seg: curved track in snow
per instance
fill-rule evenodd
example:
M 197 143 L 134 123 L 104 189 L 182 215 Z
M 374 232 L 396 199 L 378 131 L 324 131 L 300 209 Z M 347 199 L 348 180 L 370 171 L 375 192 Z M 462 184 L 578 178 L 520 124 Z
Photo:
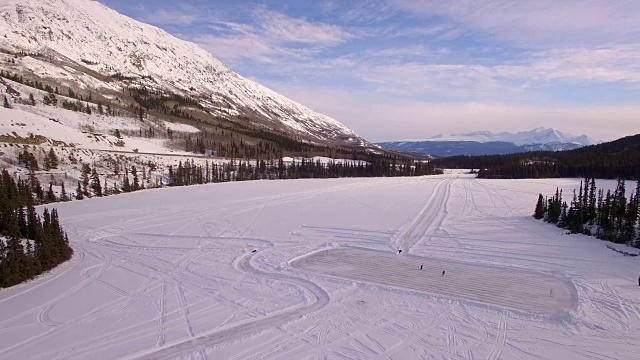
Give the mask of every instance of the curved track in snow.
M 289 321 L 300 318 L 307 314 L 320 309 L 330 302 L 329 294 L 315 283 L 288 275 L 268 273 L 261 271 L 253 267 L 250 260 L 254 253 L 248 253 L 239 258 L 235 265 L 244 272 L 252 275 L 293 284 L 300 287 L 315 298 L 311 303 L 299 308 L 288 310 L 263 318 L 228 327 L 209 333 L 200 335 L 174 344 L 170 344 L 160 349 L 133 355 L 129 358 L 152 359 L 173 359 L 212 347 L 219 344 L 250 335 L 279 326 Z

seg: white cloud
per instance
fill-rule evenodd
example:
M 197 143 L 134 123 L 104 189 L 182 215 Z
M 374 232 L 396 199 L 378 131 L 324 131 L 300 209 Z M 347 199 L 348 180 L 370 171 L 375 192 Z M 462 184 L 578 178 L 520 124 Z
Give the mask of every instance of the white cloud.
M 259 11 L 256 17 L 260 20 L 257 30 L 260 34 L 269 38 L 276 43 L 288 42 L 312 44 L 329 45 L 341 43 L 353 36 L 351 34 L 338 26 L 319 22 L 310 22 L 303 18 L 293 18 L 277 12 L 269 11 Z
M 266 71 L 286 77 L 338 79 L 347 80 L 371 87 L 371 91 L 397 96 L 449 98 L 453 100 L 486 101 L 540 100 L 542 92 L 559 85 L 617 83 L 629 91 L 636 91 L 640 80 L 640 46 L 630 45 L 594 49 L 590 48 L 531 51 L 515 60 L 494 65 L 470 64 L 456 64 L 447 59 L 453 51 L 445 48 L 431 49 L 421 45 L 366 50 L 332 59 L 314 59 L 311 55 L 302 62 L 283 58 Z
M 640 132 L 638 125 L 638 114 L 640 114 L 640 105 L 576 106 L 540 106 L 494 102 L 459 102 L 455 103 L 433 102 L 386 97 L 365 91 L 357 92 L 324 87 L 317 87 L 312 90 L 304 86 L 297 86 L 285 83 L 263 81 L 274 89 L 291 98 L 339 120 L 362 136 L 372 141 L 378 141 L 426 138 L 441 133 L 455 133 L 485 130 L 514 132 L 528 130 L 538 127 L 552 127 L 575 134 L 585 134 L 597 140 L 611 140 Z
M 636 42 L 640 33 L 640 3 L 636 0 L 596 0 L 592 1 L 576 0 L 548 1 L 506 0 L 487 0 L 479 1 L 457 0 L 388 0 L 398 8 L 422 15 L 444 17 L 452 20 L 460 26 L 470 29 L 482 31 L 502 40 L 507 40 L 519 46 L 532 46 L 540 48 L 550 48 L 560 46 L 588 46 L 606 43 L 623 43 Z
M 181 8 L 168 10 L 169 9 L 157 8 L 153 10 L 143 9 L 142 14 L 143 12 L 142 21 L 156 25 L 190 25 L 196 22 L 205 20 L 202 14 L 198 13 L 195 9 L 182 6 Z
M 193 36 L 192 40 L 211 52 L 215 56 L 232 63 L 243 61 L 283 66 L 290 62 L 299 62 L 301 58 L 309 59 L 314 55 L 322 51 L 323 47 L 336 45 L 342 43 L 355 36 L 342 28 L 334 25 L 317 22 L 310 22 L 303 18 L 295 18 L 260 7 L 253 12 L 253 24 L 217 21 L 211 23 L 210 27 L 218 33 L 214 35 L 209 34 Z

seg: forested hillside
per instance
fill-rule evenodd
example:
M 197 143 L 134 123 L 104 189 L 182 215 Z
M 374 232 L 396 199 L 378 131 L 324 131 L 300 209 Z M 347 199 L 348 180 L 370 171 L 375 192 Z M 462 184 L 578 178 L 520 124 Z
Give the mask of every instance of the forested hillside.
M 487 156 L 459 156 L 440 159 L 433 161 L 434 166 L 442 168 L 460 168 L 479 169 L 478 176 L 485 178 L 534 178 L 557 177 L 589 177 L 613 179 L 617 178 L 634 179 L 640 178 L 640 135 L 634 135 L 610 142 L 581 148 L 569 151 L 555 152 L 531 152 L 519 154 Z
M 640 237 L 637 236 L 638 232 L 640 201 L 640 181 L 636 182 L 636 187 L 627 198 L 626 184 L 624 180 L 619 180 L 613 193 L 609 190 L 597 189 L 595 179 L 586 179 L 581 183 L 578 192 L 574 188 L 572 199 L 569 204 L 563 200 L 563 195 L 560 189 L 550 198 L 546 198 L 540 193 L 534 214 L 535 219 L 542 219 L 557 226 L 568 230 L 572 233 L 581 233 L 586 235 L 595 236 L 603 240 L 632 245 L 636 247 L 640 246 Z
M 62 230 L 56 209 L 49 211 L 45 207 L 41 219 L 34 206 L 38 204 L 37 188 L 41 191 L 40 186 L 35 179 L 14 181 L 7 171 L 3 171 L 0 180 L 0 288 L 12 286 L 24 281 L 30 279 L 43 272 L 51 269 L 70 258 L 73 252 L 69 245 L 66 233 Z

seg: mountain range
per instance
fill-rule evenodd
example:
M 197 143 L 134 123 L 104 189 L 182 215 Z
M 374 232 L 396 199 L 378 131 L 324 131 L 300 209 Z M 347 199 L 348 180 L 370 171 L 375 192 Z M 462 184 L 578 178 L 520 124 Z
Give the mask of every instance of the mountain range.
M 250 127 L 254 133 L 267 131 L 285 135 L 299 141 L 323 145 L 378 149 L 338 121 L 314 111 L 234 72 L 208 52 L 193 43 L 181 40 L 156 27 L 142 23 L 118 13 L 96 1 L 82 0 L 2 0 L 0 4 L 0 49 L 4 70 L 58 88 L 66 95 L 68 88 L 81 98 L 133 107 L 149 112 L 180 114 L 185 118 L 215 125 L 224 124 L 243 128 Z
M 390 142 L 381 142 L 377 145 L 406 151 L 421 153 L 437 156 L 473 155 L 488 155 L 518 153 L 532 151 L 553 151 L 570 150 L 596 143 L 586 135 L 577 136 L 551 128 L 537 128 L 530 131 L 525 131 L 514 133 L 507 132 L 495 133 L 491 131 L 482 131 L 459 134 L 441 134 L 421 140 L 409 140 Z
M 424 140 L 427 141 L 465 141 L 488 142 L 496 141 L 503 142 L 508 142 L 517 145 L 559 143 L 575 143 L 584 146 L 592 145 L 596 143 L 585 135 L 576 136 L 553 128 L 545 128 L 541 127 L 528 131 L 523 131 L 515 133 L 506 132 L 496 133 L 489 131 L 482 131 L 459 134 L 440 134 Z

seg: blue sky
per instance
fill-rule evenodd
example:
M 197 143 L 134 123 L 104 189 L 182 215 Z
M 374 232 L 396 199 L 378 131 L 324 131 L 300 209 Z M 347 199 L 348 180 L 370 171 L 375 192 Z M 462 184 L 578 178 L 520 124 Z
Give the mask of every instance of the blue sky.
M 134 18 L 158 26 L 180 38 L 198 43 L 234 70 L 316 110 L 336 118 L 366 138 L 373 141 L 424 138 L 440 133 L 455 133 L 481 130 L 520 131 L 542 126 L 590 136 L 598 140 L 608 140 L 640 132 L 640 0 L 535 0 L 472 0 L 280 1 L 199 1 L 145 1 L 101 0 L 105 5 Z

